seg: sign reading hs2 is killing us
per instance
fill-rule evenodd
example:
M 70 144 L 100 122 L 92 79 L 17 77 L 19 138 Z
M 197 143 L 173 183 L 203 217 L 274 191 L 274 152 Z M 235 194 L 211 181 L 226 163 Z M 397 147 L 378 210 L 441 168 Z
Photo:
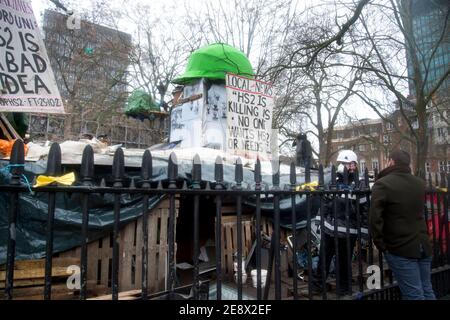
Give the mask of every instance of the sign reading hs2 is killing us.
M 227 150 L 229 153 L 248 158 L 252 158 L 269 159 L 271 148 L 272 116 L 274 101 L 272 84 L 256 80 L 243 77 L 228 73 L 226 76 L 227 100 Z
M 0 112 L 31 112 L 54 113 L 64 113 L 64 109 L 47 54 L 32 8 L 31 3 L 27 0 L 0 0 Z

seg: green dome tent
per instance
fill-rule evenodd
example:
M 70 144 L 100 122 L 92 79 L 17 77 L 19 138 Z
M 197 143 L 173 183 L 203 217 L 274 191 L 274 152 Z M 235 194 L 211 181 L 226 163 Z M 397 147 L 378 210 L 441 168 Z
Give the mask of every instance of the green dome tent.
M 125 113 L 130 116 L 145 115 L 153 111 L 160 111 L 160 107 L 155 103 L 149 94 L 142 90 L 136 90 L 128 97 L 127 104 L 125 109 Z
M 185 73 L 171 82 L 177 84 L 189 84 L 193 79 L 205 78 L 217 80 L 225 80 L 225 73 L 229 72 L 247 77 L 254 77 L 252 66 L 245 54 L 233 47 L 222 43 L 216 43 L 201 48 L 193 52 L 189 58 Z

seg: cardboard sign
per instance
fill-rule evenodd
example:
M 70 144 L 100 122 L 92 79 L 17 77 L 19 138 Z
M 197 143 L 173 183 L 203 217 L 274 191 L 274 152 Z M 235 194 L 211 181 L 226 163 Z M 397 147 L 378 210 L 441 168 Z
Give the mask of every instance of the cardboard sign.
M 232 154 L 254 159 L 258 157 L 262 159 L 268 159 L 271 149 L 272 115 L 274 102 L 273 95 L 273 88 L 272 84 L 231 74 L 226 74 L 227 103 L 227 151 Z
M 203 102 L 203 98 L 195 99 L 187 99 L 193 96 L 199 96 L 201 93 L 203 97 L 203 81 L 199 81 L 193 85 L 185 86 L 183 92 L 183 97 L 186 98 L 186 102 L 173 108 L 171 114 L 171 121 L 170 142 L 181 141 L 181 147 L 186 148 L 201 147 L 202 126 Z
M 21 112 L 64 113 L 63 105 L 49 61 L 42 37 L 33 12 L 31 4 L 28 0 L 18 0 L 12 1 L 0 0 L 0 112 Z

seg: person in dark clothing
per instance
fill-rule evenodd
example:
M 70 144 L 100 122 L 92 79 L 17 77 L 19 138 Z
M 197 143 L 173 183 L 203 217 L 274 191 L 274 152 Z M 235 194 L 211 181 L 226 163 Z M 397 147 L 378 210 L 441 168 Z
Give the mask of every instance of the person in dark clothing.
M 312 155 L 312 149 L 311 144 L 308 140 L 306 134 L 300 134 L 295 138 L 297 139 L 293 142 L 293 146 L 296 146 L 296 165 L 307 168 L 305 167 L 311 167 Z
M 398 283 L 403 299 L 408 300 L 434 300 L 435 296 L 431 284 L 431 276 L 432 248 L 429 239 L 424 215 L 425 181 L 411 174 L 410 163 L 410 156 L 407 152 L 400 150 L 394 150 L 389 157 L 388 167 L 380 172 L 373 187 L 371 205 L 369 215 L 369 225 L 371 234 L 376 247 L 383 252 L 390 268 Z
M 322 232 L 321 250 L 317 270 L 312 282 L 312 289 L 313 293 L 319 293 L 323 291 L 323 273 L 325 273 L 325 280 L 328 277 L 330 266 L 334 256 L 336 256 L 336 262 L 335 268 L 339 282 L 339 290 L 338 294 L 345 295 L 350 293 L 349 288 L 351 285 L 348 270 L 351 265 L 352 257 L 358 234 L 357 223 L 357 211 L 356 206 L 360 206 L 361 221 L 361 234 L 368 234 L 367 224 L 364 215 L 367 215 L 366 201 L 365 197 L 358 200 L 354 196 L 350 195 L 346 199 L 338 195 L 325 198 L 324 212 L 320 215 L 324 220 L 324 229 Z M 337 160 L 340 163 L 337 171 L 337 190 L 351 190 L 356 182 L 357 156 L 352 150 L 342 150 L 339 154 Z M 348 181 L 344 181 L 344 168 L 347 167 L 348 177 Z M 334 206 L 336 206 L 336 216 L 334 210 Z M 323 272 L 323 265 L 325 265 L 325 272 Z M 349 244 L 347 242 L 347 231 L 348 235 Z M 348 211 L 348 221 L 346 216 Z

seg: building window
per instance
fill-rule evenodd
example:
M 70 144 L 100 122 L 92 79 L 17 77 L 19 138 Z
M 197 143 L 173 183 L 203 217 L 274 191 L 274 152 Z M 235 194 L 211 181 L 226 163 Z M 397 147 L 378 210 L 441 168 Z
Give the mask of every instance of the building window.
M 389 130 L 393 130 L 394 128 L 393 124 L 391 122 L 387 122 L 386 125 L 386 129 Z
M 359 145 L 359 149 L 358 147 L 359 151 L 363 151 L 361 152 L 365 151 L 365 145 Z
M 439 161 L 439 172 L 449 172 L 446 170 L 450 169 L 450 161 Z
M 373 159 L 372 162 L 372 170 L 379 170 L 379 164 L 378 159 Z
M 366 165 L 365 160 L 361 160 L 360 163 L 360 168 L 359 172 L 364 172 L 366 168 Z
M 383 142 L 384 144 L 388 144 L 392 141 L 390 141 L 390 136 L 388 135 L 383 135 Z
M 426 171 L 427 176 L 431 171 L 431 166 L 429 162 L 426 163 L 426 169 L 425 167 Z
M 440 137 L 445 137 L 445 134 L 447 130 L 444 130 L 447 128 L 444 128 L 440 127 L 442 128 L 437 128 L 437 136 Z

